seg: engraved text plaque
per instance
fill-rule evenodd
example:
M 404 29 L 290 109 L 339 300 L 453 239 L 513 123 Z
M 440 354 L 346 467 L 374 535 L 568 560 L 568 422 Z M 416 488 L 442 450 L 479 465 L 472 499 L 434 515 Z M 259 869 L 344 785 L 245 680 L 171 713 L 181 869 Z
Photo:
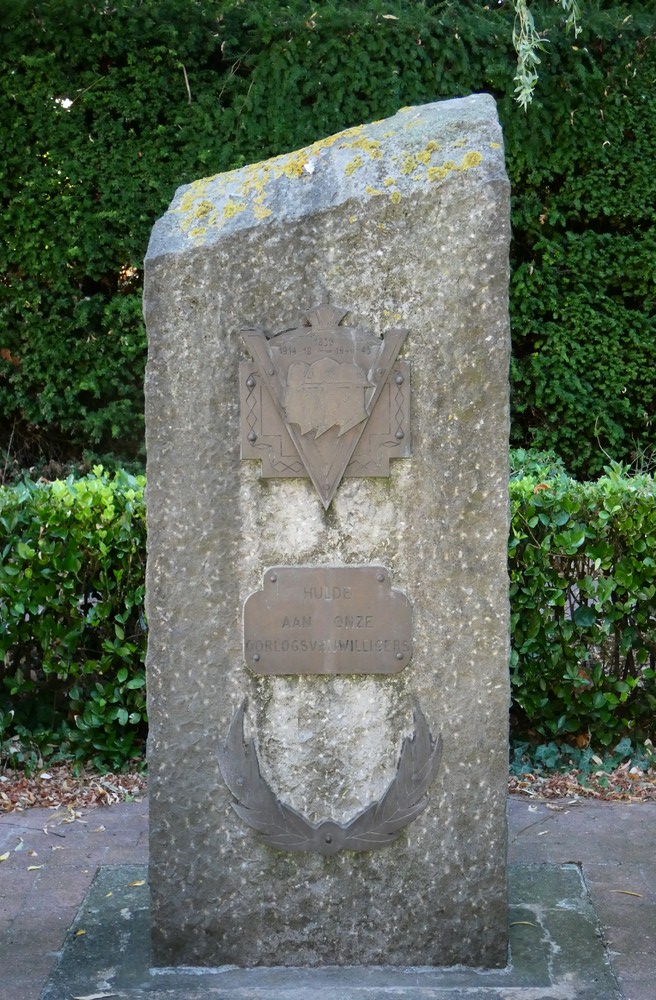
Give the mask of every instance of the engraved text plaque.
M 280 566 L 271 568 L 264 574 L 263 589 L 250 595 L 244 605 L 244 657 L 249 668 L 257 674 L 393 674 L 403 669 L 410 660 L 412 652 L 411 606 L 405 594 L 391 587 L 389 574 L 384 566 Z

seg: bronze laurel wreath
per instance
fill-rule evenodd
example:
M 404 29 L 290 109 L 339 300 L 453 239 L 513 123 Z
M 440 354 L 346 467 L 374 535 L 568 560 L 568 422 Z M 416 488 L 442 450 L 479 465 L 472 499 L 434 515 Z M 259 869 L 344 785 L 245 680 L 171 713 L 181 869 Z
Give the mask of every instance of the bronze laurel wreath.
M 342 850 L 363 851 L 380 849 L 395 840 L 403 829 L 416 819 L 428 804 L 427 791 L 438 770 L 442 748 L 442 739 L 433 740 L 425 718 L 418 706 L 414 710 L 415 731 L 412 736 L 404 738 L 394 778 L 384 794 L 345 824 L 327 820 L 315 825 L 294 808 L 278 800 L 261 773 L 254 741 L 244 739 L 243 721 L 247 703 L 244 699 L 231 724 L 226 744 L 219 754 L 219 762 L 225 783 L 236 801 L 231 804 L 236 813 L 259 834 L 264 844 L 275 849 L 293 852 L 316 851 L 325 856 L 332 856 Z

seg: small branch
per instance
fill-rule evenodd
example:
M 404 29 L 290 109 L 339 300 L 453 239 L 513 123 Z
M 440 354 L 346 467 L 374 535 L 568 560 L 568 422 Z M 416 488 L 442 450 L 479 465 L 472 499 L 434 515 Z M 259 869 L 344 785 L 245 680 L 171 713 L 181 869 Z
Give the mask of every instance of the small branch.
M 191 92 L 187 73 L 184 64 L 180 64 L 182 69 L 183 74 L 186 88 L 188 97 L 188 103 L 191 104 L 192 102 L 192 96 Z
M 14 420 L 9 440 L 6 451 L 5 462 L 0 485 L 6 484 L 7 480 L 7 472 L 9 464 L 14 435 L 16 427 L 16 420 Z

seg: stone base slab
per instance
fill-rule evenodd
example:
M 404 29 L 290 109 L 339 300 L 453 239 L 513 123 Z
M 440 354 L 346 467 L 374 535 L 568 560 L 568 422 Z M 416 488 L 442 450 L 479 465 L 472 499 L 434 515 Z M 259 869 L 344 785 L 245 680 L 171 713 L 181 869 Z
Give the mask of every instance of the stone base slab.
M 126 1000 L 306 1000 L 458 1000 L 622 1000 L 580 868 L 573 864 L 559 865 L 519 865 L 509 868 L 509 912 L 510 960 L 507 968 L 495 970 L 378 967 L 268 968 L 239 969 L 235 967 L 151 969 L 150 926 L 146 865 L 119 865 L 100 868 L 69 932 L 57 966 L 42 993 L 41 1000 L 68 1000 L 72 997 L 106 996 Z

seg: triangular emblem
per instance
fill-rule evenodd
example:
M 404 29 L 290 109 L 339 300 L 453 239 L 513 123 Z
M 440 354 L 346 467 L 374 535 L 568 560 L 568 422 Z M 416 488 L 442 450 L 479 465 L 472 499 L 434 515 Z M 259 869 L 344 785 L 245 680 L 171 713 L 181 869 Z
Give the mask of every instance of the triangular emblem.
M 406 337 L 408 331 L 396 329 L 388 332 L 383 340 L 368 331 L 340 325 L 349 310 L 323 302 L 305 314 L 307 325 L 291 329 L 269 338 L 260 330 L 245 330 L 242 335 L 277 410 L 326 509 L 330 504 Z

